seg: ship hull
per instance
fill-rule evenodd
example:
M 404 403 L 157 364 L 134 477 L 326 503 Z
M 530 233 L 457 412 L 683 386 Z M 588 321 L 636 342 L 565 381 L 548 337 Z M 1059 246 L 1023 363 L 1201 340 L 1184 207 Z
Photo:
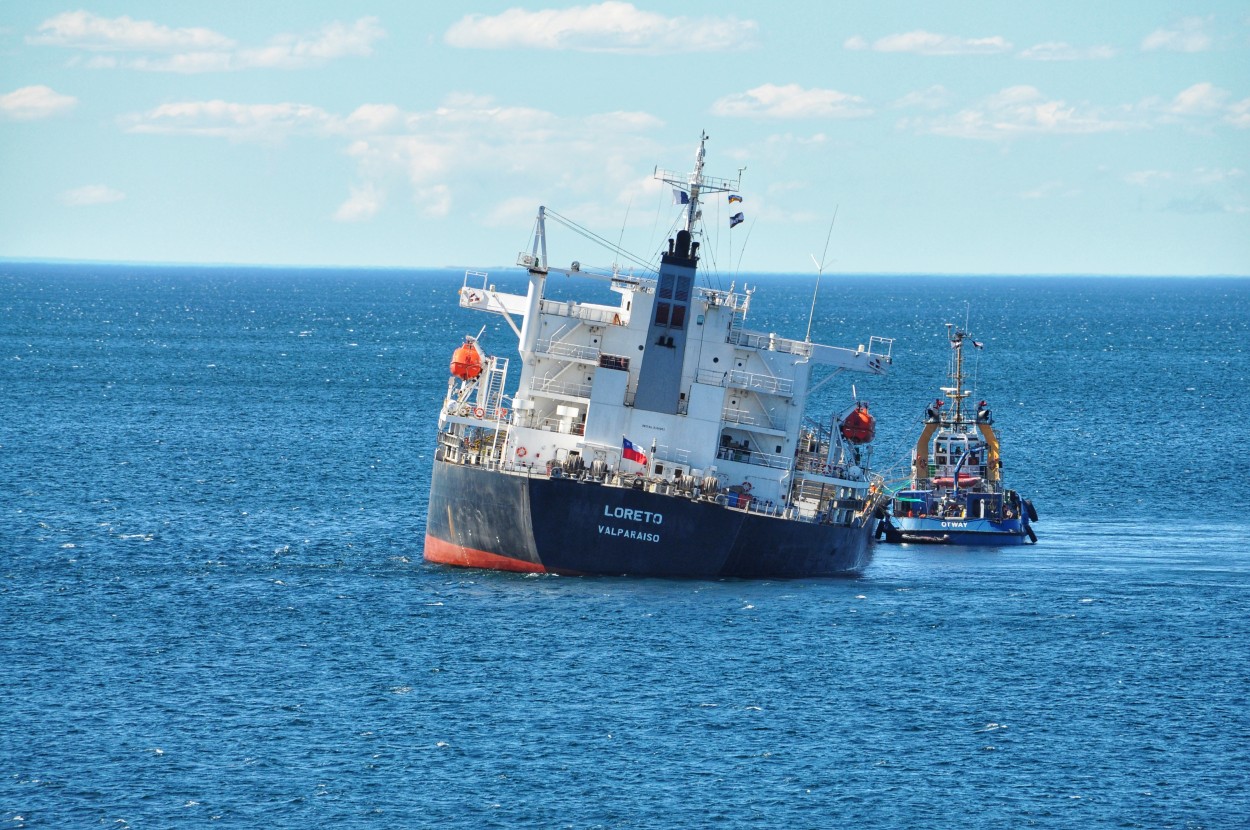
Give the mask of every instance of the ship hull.
M 561 477 L 527 476 L 438 460 L 434 461 L 424 558 L 433 563 L 524 572 L 696 578 L 788 578 L 858 574 L 871 562 L 871 521 L 855 526 L 808 523 L 729 508 L 710 502 Z
M 1024 544 L 1031 538 L 1026 523 L 1020 519 L 1000 521 L 923 518 L 891 517 L 889 527 L 882 529 L 888 542 L 944 544 L 968 546 L 1007 546 Z

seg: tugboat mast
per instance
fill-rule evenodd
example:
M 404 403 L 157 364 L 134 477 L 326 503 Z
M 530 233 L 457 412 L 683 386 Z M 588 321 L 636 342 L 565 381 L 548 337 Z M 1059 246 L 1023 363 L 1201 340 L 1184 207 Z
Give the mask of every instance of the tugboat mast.
M 962 366 L 962 343 L 968 333 L 958 328 L 952 323 L 946 323 L 948 338 L 954 351 L 952 359 L 952 371 L 949 376 L 954 381 L 954 385 L 949 387 L 943 387 L 942 391 L 953 401 L 952 422 L 958 425 L 964 421 L 962 411 L 964 401 L 972 392 L 963 390 L 962 384 L 964 376 Z

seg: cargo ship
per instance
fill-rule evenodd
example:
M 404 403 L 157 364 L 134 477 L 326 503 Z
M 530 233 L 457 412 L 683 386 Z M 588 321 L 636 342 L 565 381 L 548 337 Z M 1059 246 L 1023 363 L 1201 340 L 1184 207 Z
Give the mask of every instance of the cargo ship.
M 950 343 L 950 386 L 940 387 L 943 395 L 927 406 L 920 435 L 913 450 L 910 480 L 891 498 L 889 514 L 879 523 L 876 536 L 892 543 L 933 543 L 959 545 L 1015 545 L 1038 541 L 1031 524 L 1038 519 L 1033 503 L 1005 486 L 999 437 L 995 429 L 992 411 L 985 399 L 970 407 L 971 390 L 965 389 L 964 354 L 965 343 L 978 350 L 984 346 L 956 325 L 947 323 L 947 336 Z
M 442 565 L 539 573 L 694 578 L 787 578 L 857 574 L 870 562 L 876 516 L 883 514 L 883 481 L 870 467 L 875 420 L 866 403 L 847 395 L 846 404 L 816 418 L 806 413 L 811 393 L 846 372 L 884 375 L 891 366 L 892 339 L 874 336 L 856 348 L 840 348 L 747 328 L 754 288 L 714 288 L 699 279 L 703 205 L 722 197 L 732 209 L 742 200 L 739 182 L 703 174 L 707 135 L 702 135 L 690 174 L 655 169 L 654 177 L 672 187 L 679 212 L 657 264 L 596 269 L 575 261 L 565 269 L 548 264 L 547 222 L 573 223 L 544 207 L 538 208 L 532 247 L 517 257 L 529 280 L 525 294 L 498 291 L 488 274 L 469 270 L 459 291 L 460 308 L 501 316 L 517 340 L 516 378 L 509 378 L 513 360 L 471 335 L 455 348 L 439 417 L 423 558 Z M 555 276 L 596 281 L 604 303 L 548 298 L 548 280 Z

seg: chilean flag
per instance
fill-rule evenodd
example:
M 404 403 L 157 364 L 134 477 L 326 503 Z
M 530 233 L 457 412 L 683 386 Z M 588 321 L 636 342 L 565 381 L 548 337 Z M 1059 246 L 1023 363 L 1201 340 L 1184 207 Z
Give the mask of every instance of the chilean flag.
M 646 465 L 648 461 L 646 454 L 630 442 L 627 438 L 623 437 L 623 449 L 622 456 L 624 459 L 633 461 L 642 465 Z

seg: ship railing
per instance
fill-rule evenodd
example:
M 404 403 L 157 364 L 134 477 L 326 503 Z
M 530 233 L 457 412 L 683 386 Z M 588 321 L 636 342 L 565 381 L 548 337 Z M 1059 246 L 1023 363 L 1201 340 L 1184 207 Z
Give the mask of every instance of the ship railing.
M 557 432 L 565 434 L 584 435 L 585 429 L 585 424 L 580 422 L 574 423 L 570 419 L 550 418 L 545 418 L 538 422 L 537 428 L 551 432 Z
M 656 466 L 665 465 L 671 465 L 675 467 L 690 466 L 691 451 L 688 449 L 678 448 L 674 449 L 666 445 L 657 445 L 654 454 L 654 462 Z
M 746 410 L 729 407 L 725 407 L 722 411 L 722 422 L 750 426 L 759 426 L 774 430 L 782 430 L 783 426 L 778 424 L 772 417 L 765 414 L 750 412 Z
M 594 347 L 585 346 L 553 340 L 540 340 L 536 343 L 535 351 L 542 354 L 547 354 L 559 357 L 563 357 L 595 362 L 599 360 L 601 350 Z
M 701 287 L 696 287 L 694 291 L 694 299 L 708 302 L 710 306 L 728 308 L 734 311 L 740 311 L 744 306 L 745 296 L 733 292 Z
M 625 325 L 626 319 L 622 317 L 620 310 L 598 306 L 581 304 L 573 301 L 568 302 L 549 300 L 543 300 L 541 307 L 542 313 L 573 318 L 589 322 L 610 325 Z
M 740 330 L 730 332 L 728 342 L 743 347 L 794 354 L 803 357 L 810 357 L 812 353 L 812 344 L 804 341 L 798 341 L 780 337 L 771 333 L 763 333 Z
M 892 362 L 892 347 L 894 343 L 894 338 L 889 338 L 873 335 L 870 336 L 867 353 L 871 355 L 880 356 L 884 357 L 888 362 Z
M 830 464 L 820 458 L 811 458 L 797 460 L 795 466 L 796 471 L 832 478 L 847 480 L 849 476 L 849 468 L 842 464 Z
M 697 382 L 708 385 L 715 385 L 777 395 L 790 395 L 793 391 L 793 380 L 766 375 L 735 370 L 724 372 L 704 369 L 700 369 L 696 376 Z
M 790 461 L 786 456 L 771 454 L 745 449 L 730 447 L 720 447 L 717 453 L 717 459 L 732 461 L 777 469 L 790 469 Z
M 578 398 L 589 398 L 591 393 L 591 385 L 586 383 L 558 381 L 539 378 L 531 378 L 530 389 L 541 394 L 555 394 Z
M 477 467 L 512 475 L 545 478 L 562 477 L 611 487 L 638 488 L 676 498 L 689 498 L 717 504 L 728 509 L 742 510 L 760 515 L 816 524 L 849 524 L 865 503 L 860 499 L 829 499 L 824 511 L 725 491 L 703 491 L 694 480 L 687 477 L 687 483 L 682 485 L 655 477 L 640 477 L 611 469 L 605 475 L 596 477 L 590 468 L 583 466 L 575 470 L 568 470 L 564 464 L 511 459 L 500 460 L 484 452 L 466 451 L 457 443 L 438 447 L 440 460 Z

